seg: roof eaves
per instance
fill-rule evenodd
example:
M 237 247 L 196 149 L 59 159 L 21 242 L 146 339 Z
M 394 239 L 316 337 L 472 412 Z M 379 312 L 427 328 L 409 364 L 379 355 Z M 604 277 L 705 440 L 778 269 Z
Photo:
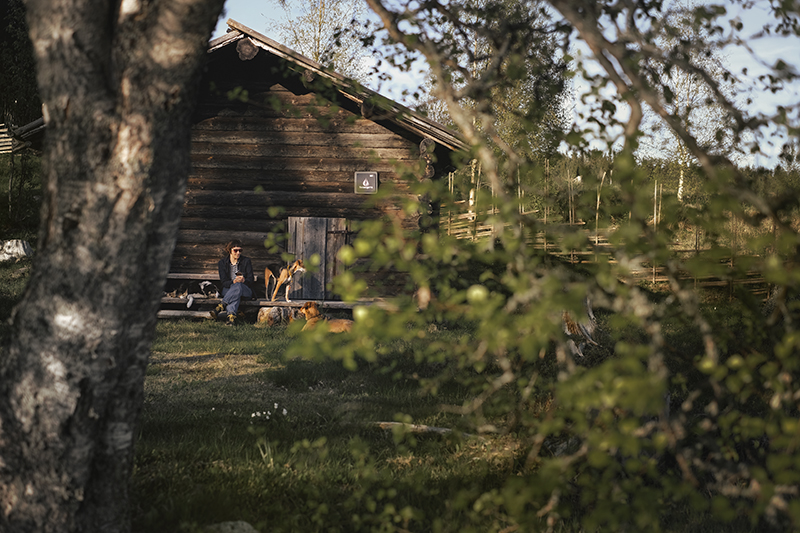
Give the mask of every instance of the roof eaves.
M 33 121 L 20 127 L 7 131 L 12 140 L 12 152 L 18 152 L 26 148 L 31 148 L 35 150 L 41 150 L 46 126 L 43 116 Z
M 210 41 L 208 46 L 207 53 L 210 53 L 231 43 L 237 41 L 246 37 L 243 33 L 232 29 L 230 29 L 226 34 L 219 37 Z

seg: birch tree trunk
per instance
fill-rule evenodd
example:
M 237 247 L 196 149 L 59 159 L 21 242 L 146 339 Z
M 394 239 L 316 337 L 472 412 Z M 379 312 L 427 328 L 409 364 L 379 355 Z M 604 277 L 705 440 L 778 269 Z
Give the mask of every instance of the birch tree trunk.
M 136 425 L 143 401 L 143 384 L 160 296 L 176 237 L 189 165 L 190 120 L 201 62 L 223 0 L 123 0 L 119 3 L 96 0 L 27 0 L 28 20 L 35 53 L 47 132 L 43 162 L 45 190 L 37 252 L 27 292 L 13 314 L 13 340 L 0 360 L 0 532 L 129 531 L 128 492 Z

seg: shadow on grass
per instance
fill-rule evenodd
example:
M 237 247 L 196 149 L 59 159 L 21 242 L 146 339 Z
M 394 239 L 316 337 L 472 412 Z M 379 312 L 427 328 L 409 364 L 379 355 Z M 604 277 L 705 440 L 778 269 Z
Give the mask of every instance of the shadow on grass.
M 514 464 L 513 453 L 495 465 L 478 459 L 480 445 L 462 440 L 456 432 L 447 437 L 432 435 L 402 435 L 378 428 L 372 423 L 400 419 L 431 425 L 457 424 L 457 417 L 440 412 L 441 397 L 423 395 L 414 379 L 396 379 L 381 370 L 381 364 L 360 361 L 355 371 L 349 371 L 336 361 L 282 360 L 277 352 L 268 349 L 260 355 L 154 353 L 146 385 L 146 399 L 138 442 L 132 495 L 136 506 L 134 532 L 195 531 L 203 524 L 232 520 L 246 520 L 262 531 L 369 531 L 383 523 L 399 523 L 416 530 L 429 530 L 443 518 L 441 503 L 466 491 L 482 491 L 460 499 L 467 503 L 488 487 L 499 486 Z M 160 326 L 160 332 L 172 336 L 168 343 L 185 345 L 213 330 L 213 326 L 203 324 L 193 333 L 188 326 Z M 259 333 L 259 341 L 281 345 L 281 332 Z

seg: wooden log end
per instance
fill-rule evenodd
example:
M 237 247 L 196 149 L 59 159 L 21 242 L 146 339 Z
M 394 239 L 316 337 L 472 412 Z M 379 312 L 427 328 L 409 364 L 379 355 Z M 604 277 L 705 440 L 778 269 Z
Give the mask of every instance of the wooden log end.
M 368 119 L 373 117 L 375 109 L 373 102 L 367 100 L 361 101 L 361 111 L 362 117 Z
M 258 48 L 251 42 L 249 38 L 247 38 L 239 41 L 236 48 L 240 59 L 244 61 L 253 59 L 258 53 Z

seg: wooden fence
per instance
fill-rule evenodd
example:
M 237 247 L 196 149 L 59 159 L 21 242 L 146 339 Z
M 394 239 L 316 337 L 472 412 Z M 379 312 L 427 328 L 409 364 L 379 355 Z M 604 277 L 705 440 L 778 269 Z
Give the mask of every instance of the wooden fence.
M 5 124 L 0 124 L 0 154 L 10 154 L 12 150 L 12 140 L 10 136 L 9 131 Z
M 546 250 L 551 254 L 563 257 L 574 263 L 593 263 L 602 255 L 605 261 L 613 264 L 617 262 L 607 238 L 607 230 L 590 229 L 584 221 L 547 223 L 541 220 L 544 229 L 529 237 L 528 244 L 533 247 Z M 467 239 L 475 241 L 490 238 L 494 234 L 507 229 L 509 224 L 497 227 L 485 221 L 492 215 L 497 214 L 498 210 L 493 208 L 479 212 L 470 211 L 467 202 L 457 202 L 451 206 L 443 205 L 441 209 L 440 229 L 445 233 L 458 239 Z M 678 273 L 678 278 L 686 280 L 691 279 L 697 287 L 728 287 L 732 292 L 734 285 L 744 285 L 755 294 L 767 294 L 767 284 L 758 271 L 747 272 L 742 276 L 734 276 L 732 267 L 737 258 L 720 258 L 721 263 L 730 265 L 729 275 L 696 277 L 687 272 Z M 658 284 L 668 282 L 666 267 L 644 260 L 630 267 L 630 278 Z M 563 245 L 562 235 L 576 231 L 583 232 L 585 241 L 590 245 L 582 249 L 570 249 Z M 672 248 L 672 252 L 678 256 L 686 258 L 706 250 L 696 242 L 693 248 L 685 248 L 676 243 Z

